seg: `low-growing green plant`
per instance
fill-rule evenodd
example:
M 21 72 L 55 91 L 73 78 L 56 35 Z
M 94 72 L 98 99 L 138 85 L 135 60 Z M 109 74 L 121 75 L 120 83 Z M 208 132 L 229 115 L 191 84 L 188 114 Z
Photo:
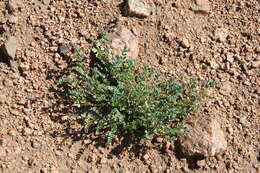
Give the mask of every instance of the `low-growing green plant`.
M 188 132 L 183 119 L 191 112 L 197 111 L 200 107 L 198 101 L 201 97 L 205 96 L 199 88 L 197 80 L 193 78 L 184 83 L 181 78 L 172 78 L 167 80 L 150 68 L 145 65 L 140 73 L 136 70 L 137 62 L 132 59 L 126 57 L 124 53 L 121 55 L 112 55 L 107 46 L 107 40 L 104 34 L 102 37 L 93 41 L 92 52 L 94 56 L 94 61 L 92 67 L 88 67 L 85 63 L 84 57 L 78 48 L 73 59 L 71 74 L 60 79 L 59 84 L 65 84 L 65 91 L 70 97 L 76 107 L 81 110 L 81 113 L 76 114 L 78 118 L 82 119 L 84 123 L 84 130 L 88 133 L 94 131 L 105 133 L 108 141 L 110 142 L 119 135 L 133 135 L 142 140 L 149 139 L 153 137 L 163 137 L 169 139 L 175 140 L 177 135 Z

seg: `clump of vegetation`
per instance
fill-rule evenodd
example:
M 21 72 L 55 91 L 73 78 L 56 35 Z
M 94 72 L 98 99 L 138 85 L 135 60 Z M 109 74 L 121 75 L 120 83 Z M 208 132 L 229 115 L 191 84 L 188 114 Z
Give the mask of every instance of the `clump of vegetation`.
M 198 82 L 193 78 L 184 83 L 181 78 L 172 78 L 167 80 L 162 78 L 160 74 L 155 72 L 150 68 L 145 65 L 141 72 L 136 71 L 137 62 L 132 59 L 128 58 L 123 54 L 119 56 L 115 55 L 111 55 L 110 51 L 107 47 L 107 40 L 104 34 L 100 39 L 93 41 L 92 53 L 94 54 L 94 59 L 93 66 L 89 68 L 85 65 L 85 59 L 78 49 L 73 59 L 73 63 L 70 74 L 60 79 L 59 84 L 63 84 L 65 91 L 73 102 L 76 109 L 82 111 L 75 115 L 84 122 L 84 129 L 86 133 L 96 131 L 105 133 L 109 143 L 119 135 L 133 135 L 141 140 L 150 139 L 154 137 L 160 137 L 175 140 L 177 135 L 188 132 L 183 119 L 190 113 L 196 111 L 200 108 L 198 101 L 201 97 L 205 96 L 199 88 Z

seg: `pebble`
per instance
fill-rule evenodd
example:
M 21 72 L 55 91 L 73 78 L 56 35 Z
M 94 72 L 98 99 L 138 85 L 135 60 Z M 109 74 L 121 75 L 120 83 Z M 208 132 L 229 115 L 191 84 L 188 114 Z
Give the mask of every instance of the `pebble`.
M 17 132 L 13 129 L 11 129 L 8 133 L 8 135 L 12 136 L 16 136 L 17 134 Z
M 234 131 L 232 127 L 230 125 L 227 129 L 228 133 L 231 135 L 233 135 Z
M 18 48 L 19 44 L 17 38 L 13 36 L 11 36 L 11 38 L 10 36 L 2 47 L 1 50 L 2 54 L 3 53 L 7 56 L 12 59 L 15 57 L 16 53 L 16 49 Z
M 30 69 L 30 65 L 22 63 L 23 64 L 20 64 L 19 68 L 20 66 L 20 68 L 23 72 L 31 70 Z
M 31 142 L 31 146 L 34 148 L 39 148 L 40 147 L 40 143 L 36 140 L 32 140 Z
M 229 82 L 224 82 L 222 85 L 221 90 L 220 88 L 220 93 L 227 96 L 231 93 L 232 89 L 231 85 L 233 85 Z
M 60 44 L 58 47 L 58 53 L 62 55 L 64 55 L 70 52 L 70 51 L 69 47 L 65 44 Z
M 2 147 L 0 147 L 0 158 L 4 158 L 6 155 L 7 154 L 5 149 Z
M 43 0 L 43 4 L 45 5 L 49 5 L 50 4 L 50 0 Z
M 18 22 L 18 18 L 15 16 L 11 15 L 8 20 L 9 23 L 12 24 L 16 24 Z
M 184 38 L 181 40 L 181 45 L 185 48 L 189 48 L 190 46 L 188 39 Z
M 46 168 L 42 168 L 40 171 L 40 173 L 48 173 L 48 169 Z
M 162 143 L 164 139 L 161 137 L 156 137 L 156 142 L 158 143 Z
M 215 39 L 221 42 L 225 42 L 228 35 L 228 30 L 224 28 L 217 28 L 214 32 L 214 36 L 217 38 Z
M 248 117 L 244 116 L 239 118 L 239 122 L 244 125 L 245 124 L 247 123 L 247 118 Z
M 193 7 L 192 10 L 197 13 L 206 14 L 208 14 L 209 13 L 211 8 L 210 9 L 210 4 L 208 0 L 196 0 L 196 6 Z
M 18 6 L 18 2 L 20 1 L 14 0 L 9 0 L 6 7 L 9 13 L 14 13 Z
M 233 54 L 229 53 L 227 53 L 226 56 L 226 60 L 231 63 L 233 63 L 234 59 L 234 58 Z
M 28 128 L 23 128 L 22 134 L 25 136 L 30 135 L 32 134 L 32 130 Z
M 213 69 L 218 69 L 219 68 L 219 64 L 214 61 L 210 61 L 210 67 Z
M 206 161 L 204 160 L 199 160 L 198 159 L 197 164 L 199 167 L 204 167 L 206 165 Z
M 6 30 L 5 25 L 3 24 L 0 24 L 0 34 L 3 34 Z M 0 22 L 1 23 L 1 20 Z
M 260 53 L 260 46 L 257 46 L 255 49 L 256 54 L 257 53 Z
M 140 17 L 146 17 L 150 16 L 151 12 L 150 8 L 149 6 L 145 4 L 143 0 L 127 0 L 125 10 L 125 15 Z
M 56 156 L 61 156 L 62 155 L 62 151 L 58 150 L 56 150 L 55 153 Z
M 53 47 L 49 47 L 49 50 L 52 52 L 57 52 L 58 48 L 54 46 Z
M 10 79 L 4 79 L 3 82 L 4 86 L 7 87 L 12 87 L 13 85 L 13 81 Z
M 105 164 L 107 162 L 107 158 L 103 157 L 104 158 L 101 158 L 100 162 L 101 164 Z
M 5 103 L 7 98 L 6 97 L 4 94 L 0 94 L 0 105 Z
M 253 61 L 252 63 L 252 67 L 255 67 L 256 68 L 260 66 L 260 61 Z
M 148 156 L 150 155 L 146 154 L 143 156 L 143 159 L 147 162 L 148 162 L 150 157 Z

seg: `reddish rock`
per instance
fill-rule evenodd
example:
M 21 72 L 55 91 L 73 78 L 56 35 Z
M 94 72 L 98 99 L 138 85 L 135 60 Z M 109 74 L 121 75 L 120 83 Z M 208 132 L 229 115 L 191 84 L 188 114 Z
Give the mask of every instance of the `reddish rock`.
M 214 156 L 226 150 L 227 146 L 227 142 L 225 139 L 224 133 L 221 129 L 220 125 L 217 120 L 209 117 L 203 117 L 191 121 L 189 124 L 189 128 L 193 131 L 191 133 L 181 136 L 180 139 L 182 152 L 187 156 L 189 157 L 194 156 L 200 156 L 207 157 Z
M 138 57 L 139 50 L 138 43 L 138 38 L 137 38 L 133 35 L 131 31 L 126 28 L 122 26 L 117 27 L 114 32 L 108 34 L 109 48 L 111 48 L 113 53 L 116 55 L 120 55 L 122 54 L 124 49 L 126 48 L 126 53 L 127 57 L 129 57 L 133 59 L 137 59 Z

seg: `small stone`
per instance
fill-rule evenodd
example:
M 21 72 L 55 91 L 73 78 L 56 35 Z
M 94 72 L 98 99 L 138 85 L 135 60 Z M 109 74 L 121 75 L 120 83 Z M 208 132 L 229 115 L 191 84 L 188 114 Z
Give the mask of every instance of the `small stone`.
M 204 160 L 199 160 L 197 161 L 197 165 L 200 167 L 204 167 L 206 165 L 206 161 L 203 159 Z
M 0 158 L 4 158 L 6 155 L 7 154 L 5 149 L 2 147 L 0 147 Z
M 196 0 L 196 6 L 192 8 L 193 11 L 197 13 L 206 14 L 208 14 L 210 11 L 210 4 L 208 0 Z
M 4 24 L 1 24 L 0 25 L 0 35 L 4 33 L 6 30 L 6 28 Z M 1 23 L 1 20 L 0 22 Z
M 58 48 L 59 47 L 54 46 L 53 47 L 49 47 L 49 50 L 52 52 L 57 52 Z
M 61 119 L 64 123 L 65 122 L 69 120 L 69 116 L 62 116 Z
M 28 159 L 27 163 L 28 163 L 29 166 L 33 166 L 37 165 L 37 160 L 35 159 Z
M 255 49 L 256 54 L 257 53 L 260 53 L 260 46 L 257 46 Z
M 16 24 L 18 20 L 19 19 L 15 16 L 11 15 L 8 20 L 8 22 L 12 24 Z
M 214 61 L 210 61 L 210 67 L 213 69 L 218 69 L 219 68 L 219 64 L 217 63 L 213 60 Z
M 60 150 L 56 150 L 58 151 L 55 151 L 56 156 L 62 156 L 62 152 Z
M 22 63 L 23 64 L 20 64 L 19 68 L 24 72 L 31 70 L 30 69 L 30 65 Z
M 127 0 L 125 10 L 125 15 L 140 17 L 146 17 L 150 16 L 151 12 L 151 11 L 148 5 L 143 2 L 145 1 L 141 0 Z
M 70 51 L 69 47 L 65 44 L 59 44 L 58 49 L 58 53 L 62 55 L 64 55 L 70 52 Z
M 227 132 L 231 135 L 233 135 L 234 130 L 233 129 L 231 126 L 227 128 Z
M 32 134 L 32 130 L 28 128 L 24 128 L 22 132 L 24 136 L 31 135 Z
M 46 168 L 42 168 L 40 171 L 40 173 L 48 173 L 48 169 Z
M 43 4 L 45 5 L 49 5 L 50 4 L 50 0 L 43 0 Z
M 234 61 L 234 57 L 233 54 L 229 53 L 227 53 L 226 56 L 226 60 L 231 63 L 235 62 Z
M 16 0 L 9 0 L 6 7 L 9 13 L 14 13 L 15 11 L 18 7 L 18 2 L 20 1 Z
M 260 24 L 260 18 L 259 16 L 256 20 L 256 22 Z
M 107 162 L 107 158 L 103 157 L 104 158 L 101 158 L 100 162 L 101 164 L 105 164 Z
M 260 66 L 260 61 L 253 61 L 252 63 L 252 67 L 255 67 L 256 68 Z
M 11 129 L 8 133 L 8 135 L 12 136 L 16 136 L 17 134 L 17 132 L 13 129 Z
M 31 145 L 33 148 L 39 148 L 40 147 L 40 143 L 36 140 L 32 140 Z
M 224 28 L 217 28 L 214 33 L 215 36 L 217 40 L 221 42 L 225 42 L 228 35 L 228 30 Z
M 247 123 L 247 117 L 245 116 L 241 117 L 240 116 L 239 122 L 243 125 Z
M 149 155 L 147 154 L 146 153 L 143 157 L 143 158 L 146 162 L 149 161 Z
M 218 121 L 215 119 L 210 117 L 204 116 L 206 117 L 200 117 L 195 119 L 191 119 L 189 125 L 188 124 L 189 127 L 192 131 L 192 133 L 183 135 L 180 138 L 181 149 L 184 154 L 189 157 L 196 156 L 208 157 L 215 156 L 225 151 L 227 147 L 227 141 L 225 140 L 225 136 Z
M 4 94 L 0 94 L 0 105 L 5 103 L 7 98 L 6 97 Z
M 188 39 L 184 38 L 181 40 L 181 45 L 185 48 L 189 48 L 190 46 Z
M 122 55 L 123 51 L 125 50 L 126 56 L 129 57 L 133 59 L 137 59 L 138 57 L 139 50 L 138 43 L 138 38 L 137 38 L 133 35 L 131 31 L 126 28 L 122 26 L 118 26 L 120 27 L 115 28 L 114 32 L 108 34 L 108 40 L 110 44 L 108 45 L 111 49 L 113 54 L 118 55 Z M 126 48 L 126 50 L 124 49 Z
M 158 143 L 162 143 L 163 142 L 163 138 L 161 137 L 156 137 L 156 142 Z
M 16 53 L 16 49 L 18 48 L 19 44 L 17 39 L 15 38 L 17 37 L 12 36 L 8 38 L 8 39 L 2 47 L 1 50 L 2 54 L 3 53 L 7 56 L 13 59 L 15 57 Z
M 232 89 L 232 84 L 229 82 L 224 82 L 222 85 L 221 90 L 220 88 L 220 92 L 222 95 L 226 95 L 227 96 L 231 93 Z

